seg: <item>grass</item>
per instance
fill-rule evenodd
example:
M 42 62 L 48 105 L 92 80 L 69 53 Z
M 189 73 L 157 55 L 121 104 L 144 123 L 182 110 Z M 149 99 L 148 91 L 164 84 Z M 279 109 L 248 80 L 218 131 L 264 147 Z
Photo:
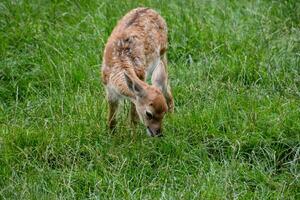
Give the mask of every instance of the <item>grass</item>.
M 0 195 L 1 199 L 286 199 L 300 199 L 299 171 L 300 127 L 300 3 L 296 1 L 267 1 L 262 0 L 250 1 L 167 1 L 149 0 L 141 1 L 37 1 L 0 1 Z M 148 138 L 142 125 L 135 130 L 129 125 L 127 116 L 129 111 L 127 102 L 119 113 L 119 123 L 115 134 L 110 134 L 106 127 L 107 106 L 99 71 L 104 45 L 118 19 L 131 9 L 139 6 L 148 6 L 158 10 L 168 23 L 169 31 L 169 72 L 176 105 L 175 114 L 167 116 L 165 120 L 165 138 Z

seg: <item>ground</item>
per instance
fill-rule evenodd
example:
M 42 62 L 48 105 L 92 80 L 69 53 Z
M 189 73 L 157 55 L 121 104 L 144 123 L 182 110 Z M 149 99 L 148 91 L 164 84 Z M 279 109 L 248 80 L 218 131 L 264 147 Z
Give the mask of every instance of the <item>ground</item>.
M 0 193 L 1 199 L 200 199 L 299 199 L 300 104 L 300 1 L 245 0 L 237 1 L 183 1 L 179 0 L 169 1 L 146 0 L 132 1 L 107 1 L 38 1 L 6 0 L 0 2 Z M 144 127 L 140 125 L 135 129 L 128 123 L 129 104 L 125 103 L 119 114 L 119 122 L 115 133 L 109 133 L 106 124 L 107 107 L 104 90 L 100 80 L 100 68 L 104 45 L 118 19 L 131 9 L 140 6 L 146 6 L 157 10 L 166 19 L 169 29 L 169 73 L 176 106 L 174 114 L 166 116 L 164 126 L 165 138 L 150 138 L 146 135 Z

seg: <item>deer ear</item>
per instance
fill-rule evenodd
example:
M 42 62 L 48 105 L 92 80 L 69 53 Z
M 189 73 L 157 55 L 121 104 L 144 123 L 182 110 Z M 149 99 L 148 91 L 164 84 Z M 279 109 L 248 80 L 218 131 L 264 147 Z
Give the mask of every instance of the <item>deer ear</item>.
M 162 90 L 165 84 L 166 80 L 167 79 L 165 70 L 161 62 L 155 69 L 152 75 L 152 79 L 151 80 L 152 84 Z
M 135 81 L 125 73 L 124 74 L 126 83 L 130 91 L 134 93 L 135 95 L 136 96 L 141 97 L 145 96 L 146 92 L 145 94 L 145 91 L 142 86 Z
M 133 92 L 133 82 L 131 78 L 125 73 L 124 74 L 126 83 L 129 89 Z

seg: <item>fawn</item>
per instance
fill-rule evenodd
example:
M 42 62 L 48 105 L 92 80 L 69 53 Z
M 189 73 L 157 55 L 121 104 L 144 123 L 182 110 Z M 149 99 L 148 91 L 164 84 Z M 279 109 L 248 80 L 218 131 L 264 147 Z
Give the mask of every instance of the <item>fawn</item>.
M 102 81 L 105 87 L 109 106 L 108 119 L 108 124 L 110 129 L 114 129 L 116 122 L 116 112 L 118 107 L 119 101 L 125 97 L 131 101 L 131 118 L 132 122 L 136 123 L 138 119 L 147 127 L 147 133 L 151 136 L 162 136 L 162 121 L 166 112 L 173 112 L 174 106 L 173 98 L 168 81 L 166 52 L 167 48 L 167 28 L 165 20 L 155 11 L 149 8 L 136 8 L 127 13 L 118 23 L 109 37 L 104 50 L 102 68 Z M 151 78 L 151 86 L 146 81 L 147 77 Z

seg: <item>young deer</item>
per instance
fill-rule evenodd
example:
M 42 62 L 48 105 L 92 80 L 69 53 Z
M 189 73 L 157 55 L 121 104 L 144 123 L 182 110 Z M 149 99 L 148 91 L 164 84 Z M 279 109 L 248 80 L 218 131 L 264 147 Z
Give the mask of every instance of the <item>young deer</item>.
M 162 136 L 162 121 L 165 114 L 168 111 L 172 112 L 174 108 L 174 104 L 173 99 L 168 82 L 166 50 L 167 50 L 167 28 L 166 23 L 160 15 L 152 9 L 146 8 L 136 8 L 125 15 L 117 24 L 108 40 L 104 51 L 102 69 L 102 80 L 106 90 L 109 107 L 108 122 L 110 129 L 114 129 L 116 122 L 116 113 L 119 102 L 123 97 L 129 98 L 131 102 L 131 120 L 135 123 L 139 117 L 142 122 L 147 128 L 147 133 L 151 136 Z M 145 78 L 151 77 L 152 86 L 146 83 Z

